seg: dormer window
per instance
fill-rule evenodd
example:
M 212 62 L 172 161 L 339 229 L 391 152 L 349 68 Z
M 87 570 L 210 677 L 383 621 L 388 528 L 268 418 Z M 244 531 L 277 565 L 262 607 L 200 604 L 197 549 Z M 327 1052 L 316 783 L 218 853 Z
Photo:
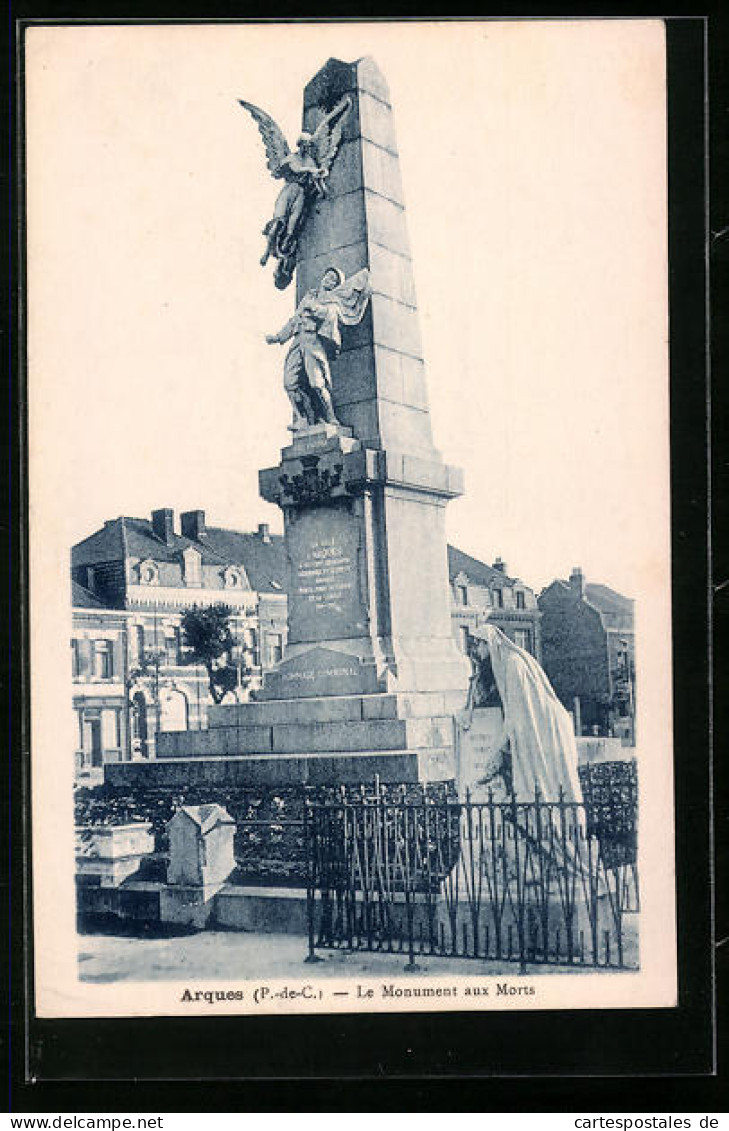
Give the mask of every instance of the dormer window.
M 468 577 L 462 570 L 454 580 L 454 593 L 456 605 L 467 606 L 469 602 L 468 589 Z
M 201 555 L 199 551 L 192 546 L 188 546 L 182 553 L 183 563 L 183 571 L 185 584 L 189 586 L 199 586 L 202 584 L 201 561 Z
M 159 568 L 156 562 L 148 559 L 138 564 L 138 570 L 139 580 L 141 584 L 150 585 L 154 585 L 159 584 Z
M 240 571 L 234 567 L 228 566 L 222 571 L 223 583 L 226 588 L 243 588 L 243 581 Z

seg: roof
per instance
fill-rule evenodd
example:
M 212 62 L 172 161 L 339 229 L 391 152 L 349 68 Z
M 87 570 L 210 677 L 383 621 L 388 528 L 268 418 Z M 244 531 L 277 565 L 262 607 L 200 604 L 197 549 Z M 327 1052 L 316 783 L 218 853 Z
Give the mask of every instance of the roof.
M 122 532 L 122 519 L 117 519 L 106 523 L 101 529 L 75 545 L 72 549 L 72 562 L 74 566 L 92 564 L 124 559 L 124 546 Z
M 264 540 L 259 533 L 247 533 L 221 528 L 207 527 L 204 537 L 204 544 L 214 550 L 219 557 L 227 562 L 243 565 L 253 590 L 258 592 L 285 591 L 287 587 L 287 562 L 284 545 L 284 538 L 280 535 L 268 535 L 268 540 Z
M 472 582 L 489 587 L 497 587 L 512 586 L 516 583 L 514 578 L 508 576 L 499 570 L 465 553 L 449 544 L 448 549 L 448 559 L 449 577 L 452 582 L 461 573 L 465 573 Z
M 634 600 L 622 595 L 605 585 L 592 583 L 586 583 L 585 588 L 585 596 L 600 612 L 615 613 L 622 615 L 632 616 L 634 609 Z
M 553 590 L 564 591 L 563 595 L 573 595 L 573 591 L 572 588 L 567 581 L 558 578 L 551 582 L 542 589 L 538 596 L 538 601 L 546 594 Z
M 100 609 L 106 609 L 110 607 L 109 605 L 86 589 L 77 582 L 72 580 L 71 584 L 72 590 L 72 607 L 77 608 Z
M 253 590 L 259 592 L 281 592 L 286 590 L 287 574 L 286 559 L 282 535 L 268 535 L 265 540 L 259 533 L 249 533 L 207 526 L 200 540 L 195 541 L 173 532 L 168 543 L 155 535 L 151 519 L 122 516 L 108 522 L 97 532 L 72 548 L 72 562 L 74 566 L 87 565 L 129 558 L 150 559 L 160 562 L 179 562 L 181 553 L 192 545 L 199 551 L 204 565 L 237 565 L 243 567 Z
M 634 599 L 626 597 L 605 585 L 597 583 L 585 583 L 583 589 L 583 598 L 601 612 L 632 616 L 634 612 Z M 571 595 L 575 592 L 569 581 L 562 579 L 556 579 L 542 590 L 541 596 L 556 587 L 560 587 L 567 594 Z
M 210 803 L 197 806 L 181 806 L 174 815 L 172 819 L 180 813 L 184 814 L 199 826 L 202 832 L 206 832 L 221 823 L 230 824 L 234 823 L 232 818 L 225 808 L 215 803 Z
M 606 585 L 595 583 L 586 583 L 583 587 L 583 596 L 579 607 L 592 609 L 593 614 L 597 615 L 606 631 L 617 631 L 629 633 L 633 631 L 634 600 L 618 593 Z M 556 579 L 544 588 L 538 597 L 538 605 L 544 610 L 544 600 L 548 595 L 553 594 L 572 604 L 579 601 L 576 591 L 569 582 L 562 579 Z

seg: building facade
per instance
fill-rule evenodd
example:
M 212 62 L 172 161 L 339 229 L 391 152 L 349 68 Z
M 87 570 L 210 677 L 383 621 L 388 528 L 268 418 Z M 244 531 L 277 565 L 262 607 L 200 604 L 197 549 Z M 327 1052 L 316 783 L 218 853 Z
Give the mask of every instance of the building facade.
M 162 508 L 147 519 L 121 517 L 110 521 L 72 549 L 72 596 L 73 604 L 72 661 L 73 701 L 78 720 L 77 773 L 91 773 L 107 761 L 154 757 L 158 731 L 205 728 L 209 698 L 208 675 L 202 666 L 188 663 L 182 631 L 182 616 L 189 608 L 223 604 L 231 608 L 231 630 L 236 643 L 231 659 L 238 666 L 240 699 L 261 684 L 263 671 L 282 658 L 286 640 L 285 560 L 282 540 L 262 524 L 254 534 L 207 526 L 202 510 L 182 513 L 178 534 L 172 510 Z
M 539 659 L 541 655 L 540 613 L 535 593 L 520 580 L 509 576 L 504 562 L 498 557 L 491 566 L 450 545 L 448 549 L 449 576 L 451 592 L 451 616 L 454 635 L 462 650 L 466 652 L 468 636 L 473 630 L 487 621 L 497 626 L 515 643 Z
M 561 701 L 574 714 L 577 733 L 588 734 L 615 735 L 632 744 L 635 739 L 635 659 L 634 602 L 604 585 L 586 583 L 581 569 L 576 566 L 567 581 L 557 579 L 544 589 L 537 599 L 541 613 L 543 666 Z
M 236 643 L 232 658 L 239 666 L 239 689 L 231 694 L 243 699 L 261 685 L 263 673 L 283 658 L 287 627 L 287 572 L 283 539 L 261 524 L 254 534 L 208 526 L 202 510 L 182 513 L 177 530 L 174 512 L 161 508 L 148 519 L 118 517 L 72 548 L 73 630 L 71 644 L 73 703 L 77 718 L 76 770 L 79 777 L 100 775 L 104 762 L 155 757 L 158 732 L 205 729 L 210 696 L 207 671 L 187 660 L 182 624 L 184 612 L 194 606 L 227 605 L 232 611 L 231 627 Z M 540 612 L 534 592 L 520 580 L 509 576 L 500 558 L 490 566 L 449 545 L 448 555 L 453 633 L 462 650 L 466 651 L 468 634 L 487 620 L 536 657 L 541 658 Z
M 122 760 L 129 750 L 129 723 L 126 693 L 127 645 L 126 617 L 123 611 L 111 610 L 81 586 L 72 582 L 73 626 L 71 645 L 72 700 L 76 721 L 75 769 L 77 774 L 100 771 L 105 761 Z

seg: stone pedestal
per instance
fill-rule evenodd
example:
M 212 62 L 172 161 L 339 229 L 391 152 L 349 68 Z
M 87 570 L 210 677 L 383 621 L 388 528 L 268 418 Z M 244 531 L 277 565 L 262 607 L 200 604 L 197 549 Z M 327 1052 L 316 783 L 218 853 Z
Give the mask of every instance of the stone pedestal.
M 198 885 L 202 887 L 220 886 L 228 877 L 236 865 L 233 848 L 235 822 L 222 806 L 215 804 L 207 804 L 196 806 L 182 806 L 167 823 L 170 856 L 166 882 L 171 885 Z
M 279 466 L 259 473 L 261 494 L 283 508 L 288 564 L 289 630 L 286 659 L 265 681 L 261 698 L 289 698 L 347 693 L 461 691 L 468 681 L 468 664 L 457 649 L 451 632 L 444 513 L 446 503 L 461 493 L 461 473 L 438 462 L 368 447 L 347 435 L 319 436 L 314 429 L 302 432 L 283 452 Z
M 472 711 L 460 712 L 456 719 L 457 755 L 457 781 L 460 799 L 464 801 L 467 790 L 473 802 L 486 801 L 491 795 L 495 801 L 506 800 L 506 784 L 500 775 L 495 777 L 501 764 L 499 753 L 506 736 L 503 714 L 499 707 L 489 708 L 478 708 Z
M 135 822 L 121 825 L 83 826 L 76 827 L 76 874 L 79 883 L 99 886 L 103 888 L 116 888 L 126 879 L 138 871 L 142 862 L 154 852 L 154 840 L 151 823 L 145 822 Z
M 167 824 L 170 850 L 167 883 L 160 896 L 160 913 L 162 921 L 201 927 L 208 923 L 212 910 L 212 900 L 236 867 L 233 847 L 235 824 L 232 818 L 224 808 L 216 804 L 180 807 Z

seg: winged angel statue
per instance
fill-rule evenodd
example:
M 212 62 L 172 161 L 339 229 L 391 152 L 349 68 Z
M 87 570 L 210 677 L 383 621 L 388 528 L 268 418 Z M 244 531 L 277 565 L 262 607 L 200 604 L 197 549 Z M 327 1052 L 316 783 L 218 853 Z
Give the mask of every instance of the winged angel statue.
M 273 280 L 279 289 L 285 289 L 293 277 L 299 235 L 311 204 L 326 195 L 326 180 L 341 142 L 343 119 L 352 104 L 349 96 L 345 96 L 328 114 L 320 110 L 320 119 L 313 133 L 303 132 L 298 138 L 296 151 L 291 151 L 279 126 L 265 111 L 243 100 L 238 101 L 254 118 L 265 145 L 268 168 L 275 179 L 284 179 L 286 183 L 278 195 L 272 219 L 262 229 L 268 243 L 260 264 L 265 266 L 270 256 L 278 260 Z

